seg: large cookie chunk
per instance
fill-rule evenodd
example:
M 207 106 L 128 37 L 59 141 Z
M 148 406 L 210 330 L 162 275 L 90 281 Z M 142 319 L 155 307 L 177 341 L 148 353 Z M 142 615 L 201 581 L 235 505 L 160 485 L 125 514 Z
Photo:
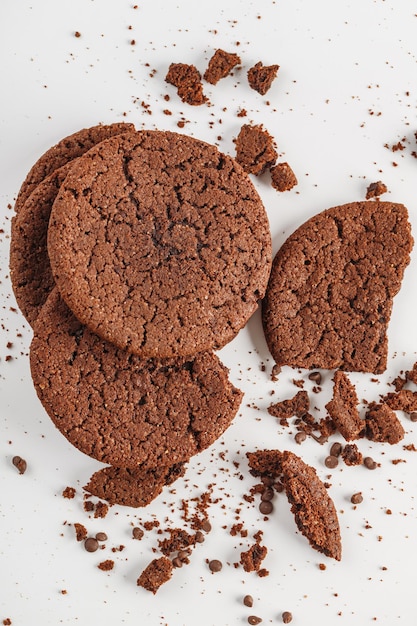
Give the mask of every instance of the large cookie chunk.
M 73 445 L 91 457 L 115 467 L 146 470 L 169 466 L 186 461 L 193 455 L 207 448 L 226 430 L 237 412 L 243 394 L 228 381 L 227 370 L 213 353 L 201 353 L 192 358 L 145 361 L 117 348 L 88 331 L 72 314 L 55 289 L 51 294 L 36 320 L 30 352 L 30 362 L 33 381 L 40 401 L 56 426 Z
M 386 369 L 387 349 L 387 330 L 392 308 L 393 299 L 399 290 L 405 269 L 408 264 L 413 243 L 407 210 L 403 205 L 389 202 L 370 201 L 352 203 L 329 209 L 313 217 L 301 226 L 288 238 L 275 257 L 263 308 L 263 326 L 268 347 L 277 364 L 297 367 L 335 369 L 381 373 Z
M 222 347 L 236 335 L 256 309 L 265 292 L 271 265 L 271 245 L 269 225 L 264 207 L 250 179 L 232 158 L 221 153 L 213 146 L 182 134 L 160 131 L 139 131 L 112 138 L 97 145 L 75 163 L 60 189 L 52 210 L 48 234 L 48 249 L 54 277 L 63 298 L 78 319 L 99 336 L 143 358 L 185 356 Z

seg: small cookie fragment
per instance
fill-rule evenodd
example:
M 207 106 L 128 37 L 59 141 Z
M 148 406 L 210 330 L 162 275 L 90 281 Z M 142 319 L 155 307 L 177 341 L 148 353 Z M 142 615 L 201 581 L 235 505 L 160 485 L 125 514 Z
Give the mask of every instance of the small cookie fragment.
M 211 58 L 203 77 L 208 83 L 215 85 L 221 79 L 227 76 L 235 66 L 241 63 L 240 57 L 234 53 L 229 53 L 221 49 L 217 49 Z
M 247 71 L 248 80 L 250 87 L 262 95 L 265 95 L 270 88 L 274 79 L 275 79 L 280 66 L 278 65 L 264 66 L 260 61 Z
M 306 537 L 313 548 L 337 560 L 341 559 L 342 552 L 340 530 L 336 509 L 323 482 L 318 477 L 315 469 L 307 464 L 299 457 L 290 451 L 268 450 L 261 450 L 253 453 L 247 453 L 248 462 L 252 474 L 256 476 L 263 476 L 275 479 L 280 477 L 299 531 Z
M 354 466 L 361 465 L 363 461 L 363 455 L 359 450 L 356 444 L 346 444 L 341 452 L 341 456 L 347 466 Z
M 359 402 L 354 385 L 350 381 L 346 374 L 340 370 L 337 370 L 334 376 L 333 397 L 331 401 L 326 404 L 326 408 L 334 424 L 345 439 L 349 441 L 363 437 L 365 426 L 363 421 L 360 417 L 357 406 Z
M 370 441 L 385 442 L 391 444 L 395 444 L 402 440 L 405 434 L 404 429 L 393 409 L 384 403 L 377 404 L 374 402 L 369 405 L 365 415 L 366 429 L 366 436 Z
M 201 80 L 201 75 L 197 68 L 192 64 L 176 63 L 172 63 L 169 67 L 165 80 L 177 88 L 178 95 L 183 102 L 193 106 L 198 106 L 207 102 L 207 98 L 203 92 L 203 86 Z
M 384 399 L 385 403 L 393 410 L 401 410 L 407 413 L 411 413 L 417 411 L 417 392 L 413 391 L 409 389 L 402 389 L 397 392 L 391 392 L 386 395 Z
M 266 547 L 261 545 L 259 541 L 256 541 L 248 550 L 241 553 L 240 558 L 240 562 L 246 572 L 250 572 L 255 571 L 259 572 L 262 563 L 266 556 L 268 551 Z
M 136 508 L 146 506 L 160 494 L 165 486 L 170 484 L 185 473 L 184 463 L 178 463 L 170 467 L 160 467 L 146 471 L 139 468 L 130 469 L 126 468 L 107 467 L 94 473 L 84 488 L 90 494 L 104 499 L 111 505 L 117 504 Z
M 166 555 L 158 558 L 153 559 L 143 571 L 137 580 L 137 585 L 155 594 L 162 584 L 166 583 L 172 576 L 173 566 L 172 562 Z
M 270 405 L 267 410 L 269 414 L 280 419 L 287 419 L 294 416 L 302 418 L 309 412 L 310 404 L 308 393 L 302 389 L 293 397 Z
M 281 162 L 283 163 L 278 163 L 270 169 L 271 177 L 271 183 L 273 188 L 280 192 L 288 191 L 298 184 L 298 181 L 290 165 L 286 162 Z
M 268 131 L 264 129 L 262 124 L 254 125 L 244 124 L 235 140 L 236 154 L 236 161 L 241 165 L 245 172 L 256 175 L 260 175 L 268 169 L 273 166 L 277 158 L 277 152 L 274 146 L 274 140 Z
M 372 199 L 373 198 L 377 198 L 388 191 L 388 189 L 386 185 L 381 181 L 376 181 L 378 182 L 371 183 L 368 187 L 366 193 L 366 200 Z

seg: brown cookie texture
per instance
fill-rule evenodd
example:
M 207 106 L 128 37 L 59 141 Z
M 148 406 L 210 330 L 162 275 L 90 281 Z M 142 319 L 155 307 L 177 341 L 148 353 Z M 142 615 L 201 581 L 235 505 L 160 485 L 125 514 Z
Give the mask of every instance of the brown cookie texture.
M 36 320 L 30 351 L 30 363 L 33 382 L 40 401 L 58 429 L 73 445 L 86 454 L 104 463 L 120 468 L 148 470 L 184 462 L 213 443 L 229 426 L 239 407 L 242 395 L 228 380 L 228 372 L 213 353 L 200 353 L 192 358 L 180 358 L 168 360 L 143 360 L 117 348 L 89 331 L 74 316 L 54 289 Z
M 197 68 L 192 64 L 176 63 L 172 63 L 169 67 L 167 74 L 165 78 L 166 82 L 174 85 L 177 89 L 177 94 L 183 102 L 193 106 L 198 106 L 208 101 L 203 92 L 203 86 L 201 80 L 201 75 Z
M 21 186 L 16 199 L 15 206 L 15 212 L 18 213 L 26 200 L 30 195 L 36 186 L 45 178 L 53 172 L 75 158 L 79 157 L 99 142 L 111 136 L 126 132 L 135 130 L 134 125 L 129 123 L 115 123 L 107 125 L 100 124 L 88 128 L 82 129 L 66 137 L 50 148 L 37 160 L 30 170 Z
M 299 531 L 306 537 L 313 548 L 336 560 L 340 560 L 342 552 L 340 528 L 336 510 L 324 484 L 318 476 L 315 469 L 303 461 L 300 457 L 289 451 L 269 450 L 262 450 L 252 453 L 247 453 L 248 461 L 253 474 L 257 476 L 266 476 L 274 479 L 280 477 Z
M 180 463 L 167 467 L 160 467 L 146 471 L 139 469 L 118 468 L 110 466 L 97 471 L 91 477 L 84 489 L 92 495 L 105 500 L 111 505 L 115 504 L 137 508 L 146 506 L 160 494 L 165 486 L 172 484 L 176 479 L 184 475 L 185 469 L 184 463 Z
M 364 436 L 365 427 L 365 423 L 361 418 L 359 414 L 358 407 L 359 402 L 355 388 L 347 376 L 343 371 L 339 370 L 335 372 L 333 379 L 334 383 L 333 390 L 333 396 L 330 402 L 326 403 L 326 408 L 333 422 L 346 441 L 354 440 Z
M 279 65 L 275 64 L 276 65 L 266 66 L 261 63 L 263 62 L 258 62 L 248 70 L 247 74 L 249 86 L 262 95 L 265 95 L 270 88 L 279 70 Z
M 397 443 L 404 438 L 405 432 L 403 427 L 394 410 L 384 403 L 379 403 L 371 402 L 365 415 L 366 427 L 366 436 L 370 441 L 387 442 L 392 445 Z
M 262 203 L 250 179 L 232 158 L 221 153 L 213 146 L 188 136 L 166 131 L 139 131 L 103 141 L 76 162 L 61 188 L 53 205 L 48 233 L 48 250 L 54 277 L 62 296 L 77 318 L 101 337 L 144 358 L 182 356 L 222 347 L 235 337 L 256 309 L 265 291 L 271 266 L 271 240 L 268 219 Z
M 10 251 L 10 275 L 13 289 L 19 308 L 32 327 L 40 310 L 55 285 L 49 261 L 47 249 L 47 234 L 50 215 L 53 203 L 60 187 L 72 165 L 72 161 L 59 168 L 37 185 L 12 220 Z
M 387 333 L 394 297 L 400 289 L 404 271 L 409 262 L 413 242 L 407 209 L 402 204 L 376 201 L 350 203 L 329 209 L 313 217 L 302 225 L 289 237 L 275 256 L 262 312 L 264 333 L 270 351 L 277 364 L 310 369 L 318 368 L 380 373 L 386 370 L 388 343 Z
M 227 52 L 221 49 L 217 49 L 209 61 L 208 66 L 203 76 L 205 80 L 211 84 L 215 85 L 219 80 L 228 76 L 232 69 L 237 65 L 241 63 L 240 57 L 236 54 Z
M 273 138 L 267 130 L 263 128 L 262 124 L 255 125 L 247 124 L 243 124 L 235 141 L 236 153 L 236 159 L 245 171 L 250 174 L 259 175 L 263 173 L 274 165 L 278 155 L 275 147 L 275 143 Z
M 173 566 L 172 560 L 165 556 L 161 556 L 161 557 L 153 559 L 142 572 L 137 581 L 137 585 L 155 594 L 162 584 L 166 583 L 172 576 Z

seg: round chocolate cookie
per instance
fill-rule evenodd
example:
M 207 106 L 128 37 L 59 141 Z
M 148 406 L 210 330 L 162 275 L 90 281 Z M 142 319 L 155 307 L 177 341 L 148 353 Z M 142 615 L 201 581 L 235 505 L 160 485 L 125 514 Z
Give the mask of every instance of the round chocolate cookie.
M 116 467 L 147 470 L 183 462 L 212 444 L 228 427 L 237 412 L 243 394 L 228 381 L 227 370 L 213 353 L 201 353 L 192 358 L 180 358 L 162 361 L 154 360 L 146 361 L 117 348 L 89 331 L 73 315 L 54 288 L 37 318 L 30 350 L 30 362 L 32 377 L 39 399 L 54 423 L 73 445 L 93 458 Z
M 134 507 L 142 507 L 147 505 L 161 493 L 164 487 L 171 484 L 178 478 L 184 475 L 185 469 L 184 463 L 178 463 L 173 466 L 156 468 L 145 472 L 140 468 L 134 469 L 106 467 L 94 473 L 84 488 L 88 493 L 106 501 L 112 505 L 116 504 Z
M 48 249 L 54 277 L 62 296 L 77 318 L 98 335 L 144 358 L 182 356 L 222 347 L 235 336 L 255 310 L 266 289 L 271 263 L 271 241 L 268 219 L 261 200 L 248 176 L 232 158 L 221 153 L 213 146 L 182 134 L 159 131 L 138 131 L 109 139 L 95 147 L 77 161 L 61 187 L 52 210 L 48 234 Z
M 61 185 L 73 163 L 73 160 L 55 171 L 38 184 L 22 206 L 19 212 L 12 218 L 10 252 L 10 276 L 15 297 L 21 311 L 32 327 L 39 312 L 55 284 L 50 266 L 47 248 L 47 234 L 50 215 L 53 203 Z
M 32 167 L 23 182 L 17 196 L 15 204 L 15 212 L 18 213 L 28 197 L 39 183 L 50 174 L 73 159 L 80 156 L 86 152 L 92 147 L 106 138 L 126 132 L 135 130 L 134 125 L 129 123 L 115 123 L 108 125 L 98 125 L 80 130 L 71 135 L 66 137 L 45 152 Z
M 413 242 L 407 211 L 403 205 L 387 202 L 369 201 L 351 203 L 329 209 L 313 217 L 301 226 L 288 238 L 275 257 L 263 308 L 263 326 L 268 347 L 277 364 L 314 369 L 319 368 L 380 373 L 386 369 L 387 349 L 387 329 L 392 309 L 393 298 L 399 290 L 405 269 L 409 261 Z

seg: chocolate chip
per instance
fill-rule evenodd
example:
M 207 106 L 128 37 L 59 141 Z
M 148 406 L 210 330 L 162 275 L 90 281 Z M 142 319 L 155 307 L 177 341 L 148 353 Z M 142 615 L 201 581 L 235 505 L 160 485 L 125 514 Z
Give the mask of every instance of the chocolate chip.
M 183 565 L 183 563 L 181 559 L 177 556 L 172 561 L 173 566 L 177 568 L 181 568 Z
M 291 622 L 292 620 L 292 613 L 288 611 L 284 611 L 282 614 L 282 620 L 284 624 L 287 624 Z
M 343 447 L 341 443 L 337 442 L 336 442 L 334 443 L 333 443 L 330 449 L 330 455 L 337 457 L 341 454 Z
M 27 464 L 25 460 L 19 456 L 13 456 L 12 461 L 13 465 L 17 468 L 20 474 L 24 474 L 27 468 Z
M 253 605 L 253 597 L 250 595 L 245 595 L 243 599 L 243 601 L 244 605 L 248 607 L 252 607 Z
M 209 562 L 209 569 L 214 573 L 215 573 L 219 572 L 222 568 L 222 562 L 216 559 L 214 559 Z
M 84 545 L 86 551 L 90 552 L 94 552 L 99 548 L 99 544 L 97 539 L 93 537 L 90 537 L 85 540 Z
M 143 538 L 144 532 L 141 528 L 137 527 L 134 527 L 132 530 L 132 537 L 135 539 L 139 540 Z
M 263 620 L 259 617 L 253 615 L 248 617 L 248 623 L 251 625 L 256 625 L 261 623 L 262 621 Z
M 202 524 L 201 525 L 201 529 L 205 532 L 207 533 L 211 531 L 212 527 L 210 522 L 208 520 L 204 520 Z
M 95 538 L 98 540 L 96 541 L 102 542 L 106 541 L 108 538 L 107 534 L 104 532 L 100 532 L 96 533 Z
M 317 371 L 313 371 L 315 372 L 311 372 L 308 376 L 309 380 L 313 381 L 314 382 L 318 385 L 320 385 L 322 380 L 321 373 Z
M 368 469 L 372 470 L 376 469 L 377 465 L 377 463 L 370 457 L 365 457 L 363 461 L 364 466 Z
M 273 506 L 271 502 L 269 501 L 261 501 L 260 505 L 259 506 L 259 511 L 264 515 L 269 515 L 273 510 Z
M 360 492 L 353 494 L 351 497 L 351 502 L 354 504 L 358 504 L 362 502 L 363 501 L 363 497 L 361 492 Z
M 333 469 L 337 467 L 338 463 L 338 459 L 336 456 L 330 455 L 326 457 L 324 462 L 327 468 Z
M 416 422 L 417 420 L 417 412 L 411 412 L 409 416 L 411 421 L 414 422 Z
M 301 431 L 297 432 L 294 438 L 296 443 L 299 444 L 300 444 L 305 441 L 307 436 L 305 431 L 303 430 L 299 430 Z

